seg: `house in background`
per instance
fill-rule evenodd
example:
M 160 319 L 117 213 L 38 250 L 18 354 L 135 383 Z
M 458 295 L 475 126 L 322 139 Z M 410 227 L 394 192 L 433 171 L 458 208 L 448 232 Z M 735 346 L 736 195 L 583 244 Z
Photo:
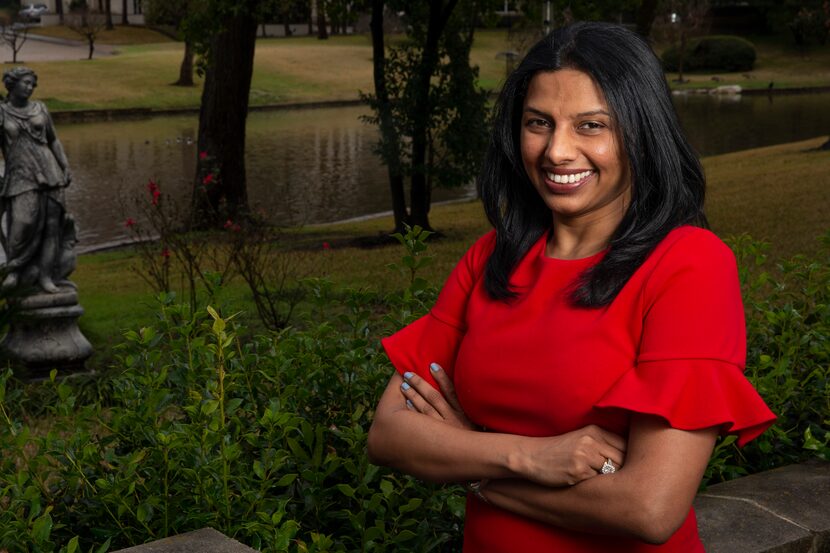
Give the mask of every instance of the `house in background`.
M 106 3 L 110 2 L 113 20 L 114 24 L 121 24 L 123 20 L 123 16 L 126 8 L 127 21 L 131 24 L 143 25 L 145 23 L 142 6 L 142 0 L 87 0 L 87 3 L 91 10 L 104 12 L 106 8 Z M 60 17 L 57 10 L 57 4 L 61 1 L 64 14 L 68 14 L 71 0 L 22 0 L 20 5 L 24 6 L 30 3 L 46 4 L 48 12 L 41 16 L 41 25 L 46 26 L 60 24 Z

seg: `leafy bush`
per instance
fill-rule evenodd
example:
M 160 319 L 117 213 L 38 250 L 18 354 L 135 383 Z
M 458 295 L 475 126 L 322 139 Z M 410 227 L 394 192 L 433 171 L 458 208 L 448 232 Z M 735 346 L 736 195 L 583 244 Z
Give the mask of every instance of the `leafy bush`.
M 747 355 L 747 376 L 779 419 L 768 431 L 741 450 L 736 447 L 733 436 L 722 441 L 710 463 L 707 478 L 713 481 L 724 480 L 800 461 L 813 455 L 830 461 L 830 262 L 830 232 L 823 237 L 824 251 L 815 259 L 799 256 L 771 267 L 765 252 L 768 245 L 752 241 L 748 236 L 737 237 L 731 242 L 739 264 L 746 314 L 748 344 Z
M 684 62 L 684 69 L 688 71 L 722 71 L 731 72 L 752 70 L 756 59 L 756 53 L 754 45 L 747 40 L 734 36 L 720 36 L 716 35 L 691 39 L 687 47 L 687 53 Z M 679 48 L 673 47 L 666 50 L 661 57 L 666 71 L 678 71 L 680 56 Z
M 190 315 L 189 306 L 171 304 L 170 295 L 162 295 L 158 324 L 128 333 L 120 352 L 121 373 L 114 377 L 109 405 L 80 405 L 71 381 L 46 382 L 55 394 L 42 423 L 24 424 L 20 409 L 24 388 L 9 385 L 9 371 L 0 377 L 0 547 L 13 551 L 67 551 L 116 548 L 208 526 L 264 551 L 434 551 L 458 548 L 465 493 L 457 487 L 435 487 L 369 464 L 364 450 L 373 407 L 392 371 L 375 337 L 394 331 L 391 321 L 412 319 L 436 293 L 410 272 L 412 287 L 394 298 L 397 312 L 370 325 L 378 298 L 371 292 L 347 291 L 341 298 L 337 317 L 331 317 L 335 296 L 328 282 L 309 281 L 308 296 L 314 302 L 305 331 L 292 329 L 242 342 L 233 316 L 225 317 L 214 309 Z M 416 269 L 423 264 L 423 237 L 419 231 L 401 238 L 409 250 L 404 267 Z
M 0 548 L 15 552 L 102 552 L 208 526 L 266 552 L 459 551 L 464 507 L 464 491 L 454 486 L 433 486 L 370 464 L 365 453 L 366 437 L 375 404 L 392 370 L 376 339 L 412 320 L 434 301 L 436 290 L 416 275 L 428 260 L 423 241 L 428 233 L 416 229 L 398 237 L 408 252 L 397 267 L 410 284 L 402 293 L 383 298 L 370 291 L 337 291 L 323 279 L 306 282 L 307 317 L 303 331 L 293 327 L 244 341 L 245 329 L 217 308 L 191 314 L 189 305 L 174 305 L 170 295 L 161 295 L 157 324 L 127 333 L 119 352 L 119 369 L 111 381 L 107 399 L 83 402 L 76 381 L 47 381 L 37 397 L 50 398 L 37 418 L 27 414 L 33 390 L 10 380 L 10 371 L 0 375 Z M 743 237 L 733 243 L 741 267 L 749 336 L 748 375 L 780 419 L 773 429 L 740 451 L 729 438 L 720 442 L 707 472 L 707 481 L 717 481 L 816 456 L 828 459 L 828 359 L 830 348 L 830 273 L 827 262 L 798 258 L 768 270 L 763 246 Z

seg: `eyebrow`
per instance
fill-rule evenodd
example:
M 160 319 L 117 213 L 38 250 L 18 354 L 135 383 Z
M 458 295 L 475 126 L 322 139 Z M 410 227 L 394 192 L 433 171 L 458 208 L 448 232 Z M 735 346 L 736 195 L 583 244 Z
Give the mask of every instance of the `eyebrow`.
M 575 114 L 576 118 L 593 116 L 598 115 L 603 115 L 611 117 L 610 113 L 603 109 L 595 109 L 597 110 L 592 110 Z M 549 114 L 541 110 L 529 106 L 523 111 L 527 112 L 531 112 L 544 117 L 549 117 Z

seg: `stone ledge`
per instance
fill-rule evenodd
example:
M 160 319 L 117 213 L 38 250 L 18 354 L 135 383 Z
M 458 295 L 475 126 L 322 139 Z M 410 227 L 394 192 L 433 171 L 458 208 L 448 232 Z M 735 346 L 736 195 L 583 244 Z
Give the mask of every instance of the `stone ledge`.
M 698 494 L 695 505 L 701 537 L 708 553 L 830 553 L 830 462 L 811 461 L 803 464 L 789 466 L 711 486 L 705 491 Z
M 255 550 L 238 542 L 211 528 L 204 528 L 198 530 L 166 538 L 156 541 L 112 552 L 114 553 L 257 553 Z

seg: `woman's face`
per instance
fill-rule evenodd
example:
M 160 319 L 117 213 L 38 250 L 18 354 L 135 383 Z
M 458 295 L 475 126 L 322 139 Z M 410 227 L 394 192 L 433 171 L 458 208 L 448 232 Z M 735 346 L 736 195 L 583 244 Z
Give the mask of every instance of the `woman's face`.
M 10 93 L 10 94 L 22 99 L 27 99 L 31 96 L 36 84 L 35 77 L 31 75 L 25 75 L 16 81 Z
M 602 93 L 591 77 L 582 71 L 571 69 L 562 69 L 552 72 L 539 72 L 530 81 L 523 109 L 520 144 L 524 168 L 535 188 L 558 222 L 588 224 L 602 222 L 616 226 L 621 219 L 630 201 L 631 179 L 626 158 L 618 137 L 618 130 Z

